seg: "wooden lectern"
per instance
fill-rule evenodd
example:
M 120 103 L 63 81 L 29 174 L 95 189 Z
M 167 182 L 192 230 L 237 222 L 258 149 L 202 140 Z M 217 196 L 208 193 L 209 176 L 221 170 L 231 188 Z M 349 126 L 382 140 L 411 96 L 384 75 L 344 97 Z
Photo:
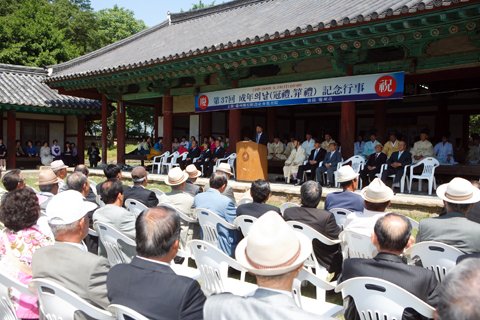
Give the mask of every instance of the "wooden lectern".
M 236 144 L 237 155 L 236 162 L 237 167 L 236 170 L 236 179 L 242 181 L 253 181 L 260 179 L 268 180 L 268 162 L 267 158 L 268 152 L 267 146 L 253 142 L 241 141 Z

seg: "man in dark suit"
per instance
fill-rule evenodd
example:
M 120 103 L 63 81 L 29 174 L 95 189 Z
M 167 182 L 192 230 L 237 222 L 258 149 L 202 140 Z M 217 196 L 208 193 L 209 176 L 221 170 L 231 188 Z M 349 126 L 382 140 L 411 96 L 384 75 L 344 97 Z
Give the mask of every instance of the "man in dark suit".
M 128 189 L 124 194 L 124 200 L 133 199 L 138 201 L 142 203 L 146 206 L 150 208 L 154 207 L 158 205 L 158 199 L 153 191 L 144 188 L 148 182 L 148 173 L 144 167 L 135 167 L 132 171 L 131 175 L 134 183 L 134 186 Z
M 342 230 L 337 224 L 333 213 L 320 209 L 316 209 L 321 199 L 322 191 L 321 185 L 314 181 L 308 181 L 301 186 L 301 197 L 302 207 L 292 207 L 285 210 L 283 218 L 287 221 L 293 220 L 303 223 L 311 227 L 323 235 L 332 240 L 337 240 L 339 235 Z M 326 268 L 330 273 L 335 272 L 337 277 L 341 271 L 342 261 L 341 249 L 339 245 L 328 246 L 316 240 L 313 243 L 313 248 L 316 258 L 320 265 Z
M 196 166 L 193 164 L 191 164 L 186 167 L 185 171 L 188 175 L 188 179 L 187 179 L 185 187 L 183 191 L 184 192 L 189 194 L 193 197 L 202 192 L 203 192 L 203 187 L 194 184 L 194 183 L 200 175 L 201 177 L 201 172 L 197 170 Z
M 207 143 L 203 145 L 205 145 L 205 149 L 201 152 L 200 157 L 194 164 L 196 166 L 197 170 L 202 170 L 202 165 L 204 166 L 203 169 L 205 170 L 202 172 L 206 172 L 206 163 L 208 163 L 210 161 L 211 155 L 210 143 Z
M 162 207 L 157 207 L 141 213 L 136 222 L 136 244 L 137 256 L 128 264 L 118 264 L 109 271 L 107 278 L 108 297 L 111 304 L 120 304 L 136 311 L 149 319 L 202 319 L 203 307 L 206 299 L 197 281 L 187 277 L 177 275 L 172 269 L 170 264 L 178 252 L 180 231 L 180 218 L 173 209 Z
M 297 185 L 302 185 L 304 181 L 303 180 L 303 175 L 304 171 L 311 170 L 311 179 L 314 180 L 315 178 L 315 172 L 319 165 L 325 158 L 326 152 L 321 146 L 321 140 L 316 140 L 314 145 L 315 149 L 311 151 L 311 153 L 306 164 L 299 166 L 297 176 Z
M 89 175 L 89 171 L 88 167 L 82 164 L 75 166 L 74 172 L 79 172 L 83 174 L 87 179 L 88 181 Z M 89 183 L 89 191 L 87 195 L 85 197 L 86 200 L 94 203 L 97 204 L 96 199 L 96 195 L 93 191 Z
M 215 142 L 215 147 L 212 151 L 211 149 L 211 154 L 210 158 L 208 162 L 206 160 L 205 164 L 204 173 L 204 177 L 209 177 L 212 175 L 214 166 L 215 166 L 217 160 L 225 157 L 225 150 L 221 145 L 221 141 L 217 139 Z
M 104 168 L 104 174 L 107 180 L 115 178 L 115 179 L 120 180 L 122 179 L 122 174 L 121 167 L 115 164 L 109 164 L 108 166 Z M 105 181 L 96 185 L 97 194 L 100 195 L 101 193 L 101 188 L 102 184 L 107 181 Z M 123 185 L 123 192 L 127 191 L 127 190 L 131 187 L 127 185 Z
M 259 124 L 256 128 L 256 133 L 254 141 L 257 143 L 267 146 L 269 140 L 268 139 L 268 134 L 263 131 L 263 127 L 260 125 Z
M 327 153 L 323 161 L 322 166 L 319 166 L 316 170 L 316 174 L 317 180 L 320 184 L 324 184 L 323 183 L 322 173 L 327 172 L 327 181 L 326 183 L 327 187 L 333 187 L 333 179 L 334 173 L 337 169 L 337 164 L 342 161 L 342 157 L 341 153 L 337 149 L 337 144 L 333 142 L 329 144 L 330 152 Z
M 253 181 L 251 186 L 250 193 L 253 199 L 253 203 L 249 203 L 243 204 L 237 207 L 236 213 L 237 217 L 243 215 L 247 215 L 252 216 L 258 218 L 268 211 L 274 211 L 281 215 L 281 212 L 279 208 L 265 203 L 269 199 L 271 190 L 269 182 L 261 179 Z
M 190 150 L 187 155 L 186 159 L 185 160 L 181 160 L 179 164 L 181 169 L 184 170 L 189 164 L 193 163 L 193 159 L 199 157 L 201 152 L 197 145 L 197 141 L 193 140 L 195 141 L 192 141 L 192 146 Z
M 374 180 L 376 176 L 375 175 L 379 173 L 383 164 L 387 163 L 387 155 L 382 152 L 383 147 L 381 143 L 377 143 L 375 147 L 375 154 L 371 154 L 363 170 L 360 171 L 360 176 L 362 180 L 363 187 L 369 186 L 370 181 Z
M 392 190 L 395 187 L 400 187 L 400 181 L 405 169 L 405 165 L 410 165 L 412 162 L 412 158 L 411 153 L 405 150 L 407 144 L 403 141 L 398 141 L 398 147 L 399 151 L 392 153 L 391 157 L 387 161 L 388 166 L 388 170 L 384 171 L 381 178 L 384 183 L 389 175 L 395 174 L 395 178 L 392 186 Z
M 402 260 L 401 256 L 405 249 L 409 248 L 414 242 L 414 238 L 411 235 L 412 227 L 410 221 L 405 216 L 390 213 L 377 220 L 371 238 L 379 253 L 372 259 L 355 258 L 347 259 L 344 262 L 342 275 L 338 281 L 339 285 L 342 282 L 355 277 L 374 277 L 388 281 L 396 285 L 401 287 L 433 307 L 436 307 L 438 298 L 439 288 L 438 282 L 433 271 L 418 266 L 406 265 Z M 358 313 L 355 308 L 354 303 L 350 303 L 345 313 L 345 319 L 359 319 Z M 422 319 L 420 315 L 412 309 L 406 308 L 402 319 L 406 320 Z

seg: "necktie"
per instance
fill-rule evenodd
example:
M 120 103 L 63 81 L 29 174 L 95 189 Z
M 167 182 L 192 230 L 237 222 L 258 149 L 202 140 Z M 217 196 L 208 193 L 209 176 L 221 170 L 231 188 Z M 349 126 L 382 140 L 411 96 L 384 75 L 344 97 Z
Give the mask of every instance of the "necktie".
M 257 135 L 257 143 L 259 143 L 260 135 Z
M 400 153 L 399 151 L 398 159 L 400 159 L 403 152 L 402 150 Z
M 375 157 L 375 160 L 377 160 L 378 156 L 378 152 Z
M 318 150 L 316 150 L 314 155 L 314 159 L 313 159 L 314 161 L 318 153 Z

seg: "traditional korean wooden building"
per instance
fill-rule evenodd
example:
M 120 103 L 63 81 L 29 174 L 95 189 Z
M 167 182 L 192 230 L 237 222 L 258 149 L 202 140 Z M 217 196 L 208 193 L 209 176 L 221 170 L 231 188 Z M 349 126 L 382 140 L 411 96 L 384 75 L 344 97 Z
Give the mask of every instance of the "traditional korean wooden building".
M 84 121 L 101 113 L 102 106 L 100 101 L 58 94 L 57 90 L 51 88 L 44 83 L 46 76 L 45 70 L 40 68 L 0 64 L 0 131 L 3 135 L 3 141 L 7 148 L 7 169 L 19 167 L 15 154 L 15 141 L 20 140 L 24 148 L 26 140 L 39 141 L 48 141 L 51 147 L 53 140 L 58 140 L 59 144 L 63 148 L 66 141 L 77 143 L 76 144 L 80 162 L 84 162 Z M 22 158 L 20 160 L 31 160 L 33 166 L 40 164 L 40 159 Z
M 450 129 L 453 138 L 460 137 L 467 143 L 469 115 L 480 112 L 480 0 L 369 0 L 347 1 L 325 0 L 236 0 L 208 8 L 169 15 L 164 22 L 128 38 L 76 59 L 49 67 L 48 85 L 63 94 L 102 100 L 105 129 L 107 102 L 118 102 L 118 163 L 125 148 L 125 106 L 150 105 L 155 107 L 157 136 L 163 135 L 165 147 L 169 148 L 174 134 L 187 133 L 197 136 L 216 134 L 229 136 L 232 150 L 240 139 L 244 128 L 254 129 L 257 123 L 265 125 L 270 134 L 278 130 L 281 134 L 293 131 L 302 136 L 308 128 L 314 128 L 318 136 L 328 131 L 341 141 L 344 157 L 352 156 L 355 133 L 362 129 L 377 128 L 381 140 L 387 140 L 387 130 L 392 129 L 411 135 L 420 127 L 428 126 L 435 137 Z M 318 79 L 333 79 L 346 76 L 399 72 L 405 72 L 404 98 L 399 100 L 328 103 L 313 102 L 296 106 L 276 106 L 195 113 L 195 99 L 202 93 Z

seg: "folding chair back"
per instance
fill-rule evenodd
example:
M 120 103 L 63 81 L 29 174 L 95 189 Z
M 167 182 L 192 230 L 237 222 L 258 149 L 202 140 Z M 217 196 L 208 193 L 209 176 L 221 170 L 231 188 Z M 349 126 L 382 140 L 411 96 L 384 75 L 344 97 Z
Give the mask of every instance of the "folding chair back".
M 288 208 L 295 207 L 300 207 L 300 206 L 294 203 L 289 202 L 285 202 L 287 203 L 283 203 L 280 207 L 280 210 L 283 216 L 285 210 Z
M 139 313 L 131 309 L 121 305 L 116 304 L 112 304 L 108 306 L 108 311 L 112 313 L 116 318 L 118 320 L 147 320 L 149 319 L 145 317 Z
M 381 279 L 368 277 L 353 278 L 341 283 L 334 291 L 341 292 L 344 299 L 350 295 L 354 300 L 357 311 L 361 319 L 377 319 L 388 320 L 401 319 L 405 308 L 412 308 L 427 318 L 433 318 L 435 309 L 430 306 L 418 298 L 402 288 L 392 283 Z
M 90 186 L 92 190 L 95 195 L 99 195 L 97 193 L 97 188 L 96 190 L 97 183 L 89 179 L 88 181 L 89 181 Z
M 167 175 L 169 170 L 170 171 L 174 166 L 179 166 L 178 159 L 182 157 L 183 157 L 183 153 L 182 155 L 177 151 L 172 154 L 170 162 L 166 164 L 168 168 Z
M 409 248 L 404 254 L 407 258 L 408 264 L 414 264 L 416 260 L 421 260 L 423 267 L 432 270 L 435 274 L 436 277 L 439 282 L 443 281 L 446 275 L 451 269 L 455 267 L 457 258 L 465 253 L 453 247 L 440 242 L 430 241 L 424 241 L 416 244 Z
M 232 169 L 233 170 L 234 178 L 236 178 L 235 163 L 236 157 L 237 157 L 236 153 L 233 153 L 228 156 L 228 163 L 229 165 Z
M 241 230 L 241 231 L 245 238 L 248 234 L 249 230 L 253 224 L 254 224 L 257 219 L 257 218 L 252 216 L 246 215 L 242 215 L 237 217 L 234 221 L 234 225 L 236 228 Z
M 167 151 L 160 156 L 156 156 L 153 161 L 151 173 L 155 172 L 154 171 L 155 166 L 157 166 L 157 174 L 160 174 L 162 169 L 162 173 L 163 171 L 162 165 L 164 160 L 165 159 L 169 157 L 170 153 L 171 152 Z
M 194 216 L 196 216 L 201 227 L 203 234 L 203 240 L 215 246 L 219 245 L 218 244 L 218 236 L 217 225 L 221 225 L 226 228 L 232 230 L 238 230 L 235 226 L 227 222 L 221 218 L 213 212 L 209 210 L 200 208 L 194 210 Z
M 126 199 L 125 202 L 126 209 L 133 213 L 137 216 L 143 211 L 149 208 L 144 205 L 144 204 L 134 199 Z
M 12 278 L 6 274 L 4 270 L 0 270 L 0 319 L 5 320 L 19 320 L 16 315 L 15 309 L 13 305 L 9 296 L 9 288 L 15 288 L 23 294 L 31 296 L 35 296 L 35 294 L 29 291 L 28 287 L 17 280 Z
M 350 231 L 344 231 L 340 233 L 339 238 L 341 241 L 343 257 L 344 259 L 351 258 L 365 258 L 369 259 L 375 257 L 378 253 L 377 249 L 372 243 L 370 237 Z
M 199 279 L 201 276 L 200 272 L 197 268 L 189 267 L 189 258 L 194 259 L 190 252 L 189 251 L 190 249 L 189 244 L 188 242 L 185 248 L 179 248 L 179 249 L 176 256 L 177 257 L 185 258 L 181 264 L 176 264 L 173 259 L 170 264 L 172 268 L 177 275 L 185 276 L 194 279 Z
M 170 168 L 170 163 L 168 163 L 168 159 L 171 158 L 172 158 L 177 155 L 178 155 L 178 151 L 171 153 L 170 155 L 170 153 L 165 156 L 162 160 L 161 169 L 161 173 L 163 173 L 163 169 L 165 168 Z M 168 170 L 170 169 L 167 169 L 167 174 L 168 172 Z
M 238 204 L 238 206 L 242 204 L 253 203 L 253 199 L 249 198 L 243 198 L 237 202 Z
M 342 208 L 333 208 L 328 211 L 333 212 L 337 225 L 344 227 L 344 225 L 348 215 L 353 212 Z
M 423 159 L 416 164 L 410 166 L 410 176 L 409 191 L 411 192 L 412 187 L 413 179 L 419 180 L 418 185 L 418 191 L 422 191 L 422 180 L 428 180 L 428 193 L 430 196 L 432 192 L 432 188 L 436 189 L 436 183 L 434 173 L 436 167 L 440 165 L 439 161 L 433 157 L 429 157 Z M 419 175 L 414 175 L 414 168 L 419 166 L 423 164 L 424 165 L 423 172 Z
M 150 191 L 153 191 L 155 194 L 158 200 L 159 199 L 160 201 L 160 197 L 165 194 L 164 192 L 156 188 L 151 188 Z
M 350 165 L 354 171 L 355 173 L 359 173 L 363 168 L 366 161 L 362 156 L 356 155 L 355 155 L 345 161 L 344 162 L 342 157 L 342 161 L 337 164 L 337 172 L 336 170 L 334 174 L 335 176 L 335 181 L 337 177 L 338 173 L 338 169 L 339 169 L 344 165 L 348 163 L 352 163 Z M 339 187 L 339 183 L 335 182 L 336 186 L 337 187 Z M 358 179 L 358 183 L 361 183 L 361 179 Z
M 101 195 L 97 195 L 96 198 L 96 202 L 99 206 L 100 207 L 105 207 L 106 205 L 101 198 Z
M 119 246 L 118 242 L 119 240 L 131 247 L 136 247 L 135 241 L 127 237 L 117 230 L 110 225 L 99 221 L 94 222 L 94 228 L 97 232 L 100 240 L 103 244 L 107 252 L 107 257 L 109 261 L 112 266 L 117 264 L 124 263 L 129 263 L 134 256 L 128 256 Z
M 104 310 L 102 310 L 90 304 L 71 291 L 66 289 L 52 281 L 44 279 L 32 279 L 30 284 L 34 285 L 36 291 L 40 302 L 40 308 L 47 320 L 74 320 L 74 315 L 76 311 L 81 311 L 95 319 L 102 320 L 116 319 L 111 313 Z

